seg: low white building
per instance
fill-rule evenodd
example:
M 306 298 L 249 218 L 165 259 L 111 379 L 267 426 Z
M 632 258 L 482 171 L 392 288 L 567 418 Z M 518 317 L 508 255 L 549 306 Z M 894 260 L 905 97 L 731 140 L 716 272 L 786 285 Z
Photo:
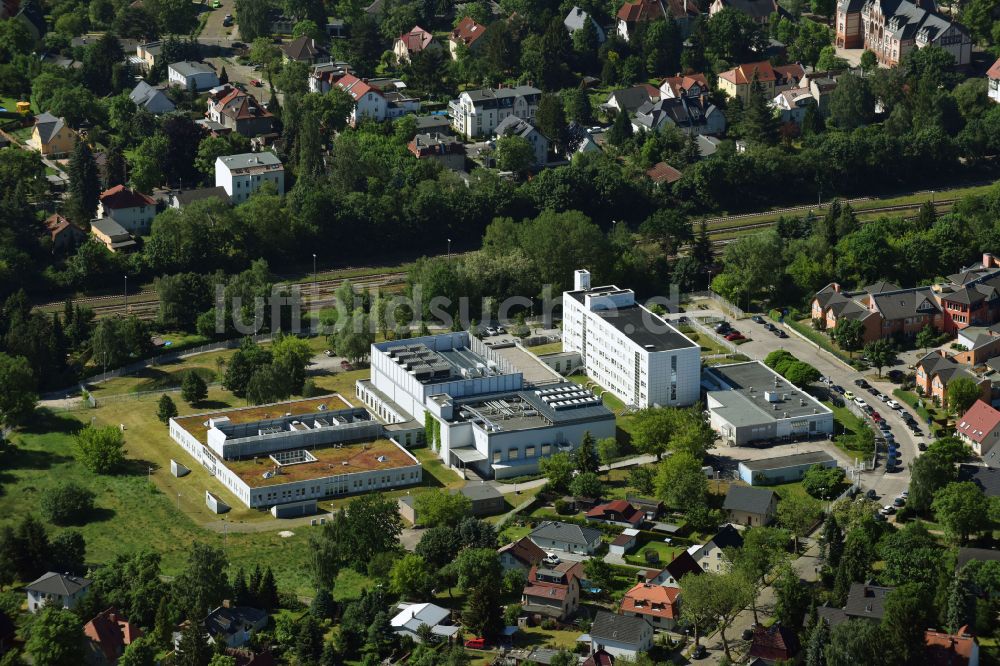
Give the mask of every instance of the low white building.
M 156 214 L 156 202 L 152 197 L 121 185 L 117 185 L 103 192 L 99 198 L 98 219 L 112 219 L 129 233 L 147 233 Z
M 809 108 L 817 106 L 817 102 L 809 88 L 794 88 L 783 91 L 774 97 L 770 105 L 779 112 L 781 122 L 801 125 Z
M 438 640 L 448 640 L 455 636 L 461 629 L 451 621 L 451 611 L 431 603 L 404 604 L 399 605 L 400 612 L 390 620 L 393 632 L 399 635 L 408 636 L 418 643 L 422 642 L 420 627 L 425 624 L 430 630 L 432 636 Z
M 71 609 L 86 595 L 91 584 L 90 579 L 53 572 L 47 572 L 25 587 L 27 595 L 27 606 L 30 613 L 37 613 L 44 605 L 52 605 L 60 608 Z
M 728 444 L 737 446 L 766 441 L 791 441 L 830 436 L 833 432 L 833 415 L 830 409 L 759 361 L 753 361 L 709 368 L 704 372 L 703 381 L 706 388 L 706 406 L 710 413 L 710 424 Z
M 581 355 L 587 375 L 627 404 L 641 408 L 653 406 L 686 406 L 694 404 L 699 399 L 700 347 L 660 317 L 636 302 L 634 291 L 613 286 L 591 287 L 589 270 L 576 270 L 574 278 L 574 290 L 563 293 L 563 351 L 575 351 Z
M 214 69 L 209 64 L 193 61 L 182 61 L 168 65 L 168 85 L 182 87 L 191 91 L 199 92 L 213 88 L 219 85 L 219 79 Z
M 278 195 L 284 195 L 284 168 L 279 158 L 273 152 L 265 151 L 257 153 L 250 153 L 218 157 L 215 166 L 215 186 L 224 188 L 233 204 L 242 203 L 268 183 L 273 184 Z
M 494 134 L 499 124 L 510 115 L 530 121 L 534 118 L 541 95 L 541 90 L 530 86 L 515 86 L 517 87 L 493 89 L 489 88 L 462 92 L 458 99 L 450 101 L 448 109 L 453 128 L 456 132 L 469 138 L 488 137 Z

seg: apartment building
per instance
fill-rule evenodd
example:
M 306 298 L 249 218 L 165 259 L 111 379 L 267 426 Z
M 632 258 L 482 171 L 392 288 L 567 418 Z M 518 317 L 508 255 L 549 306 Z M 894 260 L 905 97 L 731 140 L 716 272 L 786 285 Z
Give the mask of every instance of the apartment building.
M 456 132 L 469 138 L 489 137 L 495 133 L 498 126 L 506 117 L 513 116 L 525 120 L 532 120 L 537 110 L 541 95 L 541 90 L 530 86 L 515 86 L 517 87 L 493 89 L 488 88 L 463 92 L 458 99 L 450 101 L 448 109 L 453 128 Z
M 613 286 L 591 287 L 589 270 L 576 270 L 574 278 L 574 289 L 563 293 L 563 350 L 578 352 L 589 377 L 629 405 L 639 407 L 692 405 L 698 400 L 700 375 L 700 347 L 660 317 L 636 302 L 634 291 Z
M 971 58 L 972 41 L 967 29 L 938 13 L 933 0 L 840 0 L 836 14 L 836 43 L 840 48 L 856 49 L 863 48 L 875 53 L 880 63 L 887 66 L 897 66 L 908 51 L 932 45 L 939 46 L 953 55 L 957 65 L 968 65 Z
M 773 66 L 767 61 L 742 64 L 719 74 L 718 81 L 719 89 L 733 99 L 738 98 L 742 100 L 744 104 L 748 103 L 751 90 L 755 81 L 760 86 L 761 92 L 767 100 L 771 100 L 781 91 L 796 87 L 806 74 L 801 65 L 796 63 L 780 66 Z
M 215 166 L 215 186 L 224 188 L 233 203 L 238 204 L 247 200 L 267 183 L 271 183 L 275 186 L 277 195 L 284 195 L 284 170 L 280 159 L 272 152 L 260 152 L 218 157 Z

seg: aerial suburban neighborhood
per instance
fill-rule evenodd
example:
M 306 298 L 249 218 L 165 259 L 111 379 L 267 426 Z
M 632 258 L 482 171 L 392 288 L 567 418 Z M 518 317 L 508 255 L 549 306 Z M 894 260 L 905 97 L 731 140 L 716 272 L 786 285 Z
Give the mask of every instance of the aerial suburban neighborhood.
M 0 4 L 0 666 L 655 666 L 672 664 L 845 666 L 1000 665 L 1000 4 L 995 0 L 462 0 L 3 0 Z

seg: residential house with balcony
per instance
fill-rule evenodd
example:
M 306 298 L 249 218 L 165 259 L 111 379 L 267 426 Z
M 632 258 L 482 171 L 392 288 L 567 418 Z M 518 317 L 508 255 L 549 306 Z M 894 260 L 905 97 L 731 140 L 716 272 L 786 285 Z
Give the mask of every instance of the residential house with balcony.
M 272 132 L 274 117 L 254 96 L 231 85 L 227 84 L 211 90 L 207 102 L 206 118 L 225 131 L 232 131 L 247 137 L 252 137 Z
M 632 122 L 634 131 L 657 131 L 664 127 L 672 126 L 689 135 L 720 135 L 726 130 L 726 120 L 723 113 L 708 101 L 707 97 L 683 97 L 661 99 L 655 102 L 647 102 L 638 109 Z
M 72 609 L 88 592 L 92 581 L 85 578 L 53 572 L 47 572 L 24 588 L 27 594 L 27 609 L 32 613 L 37 613 L 44 605 L 51 605 L 59 608 Z
M 542 564 L 534 566 L 529 572 L 527 582 L 522 591 L 521 603 L 523 611 L 531 615 L 536 615 L 562 621 L 572 616 L 578 610 L 580 598 L 580 582 L 583 577 L 583 564 L 579 562 L 563 562 L 552 567 Z
M 352 74 L 345 74 L 333 81 L 332 86 L 343 90 L 354 100 L 354 107 L 347 121 L 353 126 L 365 119 L 380 122 L 397 118 L 411 112 L 417 112 L 420 108 L 420 101 L 394 89 L 391 85 L 383 89 L 377 86 L 377 82 L 359 78 Z
M 118 185 L 101 193 L 99 197 L 98 219 L 111 218 L 130 233 L 147 233 L 156 214 L 156 201 L 150 196 L 122 185 Z
M 501 122 L 510 116 L 525 120 L 533 120 L 536 114 L 541 95 L 541 90 L 530 86 L 518 86 L 507 88 L 487 88 L 462 92 L 458 99 L 450 101 L 448 109 L 454 131 L 470 139 L 493 136 Z
M 867 342 L 881 338 L 881 317 L 869 308 L 869 300 L 872 293 L 882 289 L 899 289 L 890 283 L 881 282 L 856 292 L 844 292 L 838 283 L 831 283 L 816 293 L 811 303 L 811 317 L 814 322 L 820 322 L 821 328 L 831 332 L 841 319 L 861 321 L 863 328 L 863 341 Z
M 708 96 L 711 91 L 706 78 L 702 72 L 685 75 L 679 75 L 665 78 L 661 83 L 659 87 L 661 99 L 679 98 L 683 97 L 696 98 Z
M 679 618 L 679 603 L 680 589 L 676 587 L 668 587 L 647 583 L 638 583 L 625 593 L 620 606 L 619 611 L 622 615 L 641 618 L 657 629 L 672 630 L 676 625 Z
M 971 59 L 972 41 L 967 29 L 938 13 L 934 0 L 839 0 L 836 13 L 836 45 L 841 48 L 870 50 L 875 53 L 880 63 L 890 67 L 898 65 L 908 51 L 932 45 L 938 46 L 951 54 L 958 66 L 967 65 Z

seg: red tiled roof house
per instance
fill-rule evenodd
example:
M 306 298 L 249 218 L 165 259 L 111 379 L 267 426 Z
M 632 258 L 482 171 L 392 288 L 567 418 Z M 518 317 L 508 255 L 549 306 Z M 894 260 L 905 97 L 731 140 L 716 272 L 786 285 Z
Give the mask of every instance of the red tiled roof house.
M 981 400 L 977 400 L 958 421 L 956 428 L 956 435 L 966 444 L 970 446 L 975 454 L 981 456 L 989 452 L 1000 439 L 1000 412 Z
M 540 565 L 533 566 L 529 573 L 527 582 L 522 591 L 521 605 L 524 611 L 530 614 L 564 621 L 578 609 L 580 597 L 580 581 L 583 576 L 583 565 L 579 562 L 563 562 L 551 568 Z
M 643 521 L 645 517 L 644 513 L 633 506 L 625 500 L 616 500 L 598 505 L 586 512 L 586 519 L 627 527 L 638 527 Z
M 114 608 L 109 608 L 96 616 L 84 625 L 84 633 L 88 640 L 89 653 L 92 658 L 91 663 L 102 664 L 115 664 L 123 653 L 126 647 L 143 634 L 138 626 L 121 617 Z
M 621 603 L 620 612 L 624 615 L 644 618 L 647 622 L 655 628 L 664 629 L 673 629 L 679 616 L 678 600 L 680 593 L 679 588 L 647 583 L 638 583 L 625 594 Z
M 452 31 L 449 37 L 449 51 L 452 59 L 457 61 L 460 48 L 464 48 L 471 52 L 478 50 L 482 43 L 482 38 L 486 31 L 486 26 L 477 23 L 473 18 L 466 16 L 460 21 Z
M 103 192 L 99 197 L 98 219 L 111 218 L 127 231 L 131 233 L 148 233 L 152 221 L 156 214 L 156 202 L 152 197 L 121 185 L 117 185 Z

